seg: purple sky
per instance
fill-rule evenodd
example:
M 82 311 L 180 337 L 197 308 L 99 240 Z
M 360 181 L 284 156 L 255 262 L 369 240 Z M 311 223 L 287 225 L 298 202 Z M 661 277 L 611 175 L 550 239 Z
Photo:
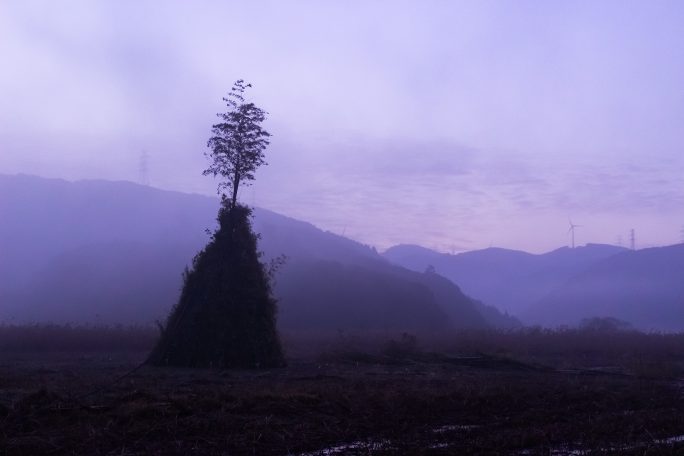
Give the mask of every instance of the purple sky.
M 70 179 L 93 178 L 138 180 L 141 152 L 149 153 L 149 181 L 156 187 L 212 194 L 216 184 L 200 174 L 207 162 L 203 154 L 215 113 L 223 109 L 221 98 L 239 77 L 252 83 L 251 99 L 271 114 L 266 126 L 274 136 L 267 154 L 270 165 L 258 172 L 256 185 L 241 192 L 242 200 L 298 218 L 382 249 L 397 243 L 416 243 L 445 251 L 499 246 L 539 252 L 569 244 L 568 217 L 578 224 L 577 242 L 628 243 L 629 228 L 637 230 L 637 248 L 679 242 L 684 220 L 684 2 L 646 1 L 353 1 L 325 2 L 47 1 L 8 0 L 0 3 L 0 173 L 25 173 Z

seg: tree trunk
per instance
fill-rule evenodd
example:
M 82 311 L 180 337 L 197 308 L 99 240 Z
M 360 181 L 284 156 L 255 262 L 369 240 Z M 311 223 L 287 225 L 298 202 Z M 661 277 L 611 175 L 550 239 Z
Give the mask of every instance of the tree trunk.
M 231 205 L 231 209 L 236 207 L 237 196 L 240 179 L 239 173 L 236 171 L 234 175 L 233 190 Z

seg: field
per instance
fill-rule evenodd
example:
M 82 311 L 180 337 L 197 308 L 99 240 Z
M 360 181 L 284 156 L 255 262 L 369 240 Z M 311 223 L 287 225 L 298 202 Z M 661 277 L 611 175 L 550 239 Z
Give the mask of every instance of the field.
M 413 454 L 437 455 L 456 454 L 556 454 L 684 454 L 684 335 L 643 334 L 634 332 L 558 331 L 473 332 L 438 336 L 389 334 L 284 334 L 289 359 L 288 367 L 268 370 L 190 370 L 139 366 L 156 335 L 148 328 L 82 328 L 40 326 L 0 328 L 0 454 L 115 454 L 120 455 L 179 454 L 272 455 Z

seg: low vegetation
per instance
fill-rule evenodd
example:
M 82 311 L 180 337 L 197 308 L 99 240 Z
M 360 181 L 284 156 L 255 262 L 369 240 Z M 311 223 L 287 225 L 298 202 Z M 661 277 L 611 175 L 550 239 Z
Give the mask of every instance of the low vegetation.
M 362 332 L 285 332 L 281 334 L 285 350 L 289 358 L 304 361 L 313 361 L 324 358 L 331 359 L 359 354 L 397 358 L 429 353 L 468 355 L 488 355 L 508 358 L 557 369 L 614 367 L 640 369 L 644 372 L 658 369 L 677 376 L 684 370 L 684 333 L 644 333 L 632 330 L 602 330 L 591 327 L 580 329 L 569 328 L 547 329 L 534 327 L 509 330 L 480 330 L 433 334 L 370 331 Z M 159 335 L 159 328 L 149 326 L 0 325 L 0 354 L 67 352 L 147 352 L 152 349 Z
M 258 454 L 262 455 L 423 454 L 679 454 L 684 448 L 682 369 L 684 358 L 684 335 L 572 329 L 461 332 L 448 335 L 369 333 L 286 333 L 282 335 L 289 363 L 285 368 L 255 370 L 185 369 L 141 365 L 159 333 L 152 327 L 1 326 L 0 331 L 0 444 L 4 454 Z
M 0 325 L 0 354 L 6 355 L 28 353 L 34 354 L 64 352 L 78 353 L 99 352 L 136 352 L 149 351 L 160 334 L 158 329 L 146 326 L 122 326 L 56 325 L 52 324 L 42 325 L 34 325 Z

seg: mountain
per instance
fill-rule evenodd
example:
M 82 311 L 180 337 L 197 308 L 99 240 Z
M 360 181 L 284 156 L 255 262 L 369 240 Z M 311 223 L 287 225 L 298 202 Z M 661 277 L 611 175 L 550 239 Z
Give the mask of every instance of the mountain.
M 30 321 L 122 323 L 146 323 L 163 319 L 176 300 L 182 283 L 181 272 L 208 240 L 205 230 L 214 228 L 218 202 L 216 198 L 160 190 L 131 183 L 90 180 L 74 182 L 30 176 L 0 176 L 0 253 L 0 321 Z M 350 329 L 441 330 L 517 324 L 516 320 L 497 313 L 464 295 L 457 286 L 435 274 L 416 272 L 391 264 L 372 248 L 335 234 L 323 231 L 310 224 L 258 208 L 254 212 L 254 228 L 262 236 L 259 243 L 265 262 L 285 254 L 287 260 L 276 276 L 275 294 L 279 299 L 279 321 L 283 329 Z
M 316 328 L 325 331 L 352 328 L 359 330 L 425 331 L 450 329 L 449 319 L 442 305 L 445 301 L 438 301 L 429 288 L 416 281 L 406 280 L 399 275 L 357 265 L 326 261 L 299 261 L 286 265 L 277 283 L 276 290 L 282 302 L 281 326 L 295 330 Z M 479 313 L 473 322 L 471 318 L 465 325 L 461 314 L 453 321 L 467 327 L 481 327 L 487 325 Z M 306 300 L 302 296 L 302 290 L 306 290 Z M 420 309 L 416 309 L 416 303 L 421 303 Z
M 46 179 L 27 175 L 0 176 L 0 251 L 4 260 L 0 263 L 0 289 L 27 287 L 39 272 L 59 255 L 88 246 L 118 242 L 148 245 L 165 244 L 190 244 L 194 250 L 206 242 L 205 228 L 214 226 L 217 203 L 215 199 L 203 196 L 161 191 L 127 182 L 87 181 L 69 182 L 58 179 Z
M 590 244 L 572 249 L 565 247 L 543 254 L 535 254 L 499 248 L 491 248 L 452 255 L 435 252 L 418 246 L 408 245 L 393 246 L 382 255 L 394 263 L 416 271 L 423 271 L 430 265 L 440 274 L 458 284 L 466 295 L 474 296 L 488 304 L 517 315 L 524 314 L 534 304 L 562 284 L 594 263 L 626 251 L 624 248 L 606 245 Z
M 571 278 L 532 306 L 524 315 L 527 321 L 551 326 L 577 323 L 584 318 L 610 316 L 629 322 L 637 328 L 644 330 L 684 331 L 684 244 L 623 252 L 597 262 Z

